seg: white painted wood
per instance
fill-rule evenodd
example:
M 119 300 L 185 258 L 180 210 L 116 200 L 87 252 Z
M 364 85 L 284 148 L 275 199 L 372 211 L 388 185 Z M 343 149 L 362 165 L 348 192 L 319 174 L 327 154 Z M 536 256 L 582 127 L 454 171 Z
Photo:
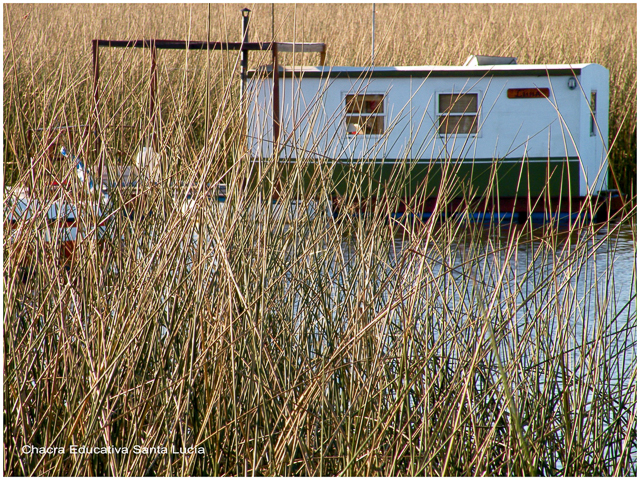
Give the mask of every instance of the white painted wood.
M 525 157 L 531 159 L 564 158 L 581 159 L 580 195 L 592 194 L 607 187 L 609 88 L 609 71 L 596 63 L 570 65 L 501 65 L 466 67 L 444 66 L 362 68 L 358 67 L 298 67 L 294 70 L 302 76 L 287 76 L 293 69 L 283 68 L 280 82 L 282 158 L 289 160 L 302 157 L 319 161 L 324 158 L 350 161 L 463 160 L 485 161 L 493 159 L 520 161 Z M 249 150 L 254 157 L 269 158 L 272 154 L 272 78 L 254 74 L 249 83 L 253 93 L 248 115 Z M 455 135 L 447 137 L 438 134 L 437 94 L 442 93 L 469 93 L 477 93 L 481 101 L 479 116 L 480 126 L 477 135 Z M 347 135 L 345 123 L 345 95 L 354 93 L 385 94 L 385 111 L 386 131 L 384 135 Z M 549 88 L 549 98 L 507 98 L 509 88 Z M 597 91 L 597 135 L 590 135 L 591 114 L 589 106 L 591 91 Z M 569 88 L 570 70 L 576 73 L 577 88 Z

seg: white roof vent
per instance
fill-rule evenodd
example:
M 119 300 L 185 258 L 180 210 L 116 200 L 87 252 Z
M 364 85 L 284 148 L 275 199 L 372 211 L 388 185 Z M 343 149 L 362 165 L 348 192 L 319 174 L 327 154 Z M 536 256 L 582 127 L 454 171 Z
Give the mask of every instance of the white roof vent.
M 470 55 L 466 60 L 463 66 L 474 66 L 497 65 L 508 65 L 517 64 L 517 58 L 515 57 L 491 56 L 481 55 Z

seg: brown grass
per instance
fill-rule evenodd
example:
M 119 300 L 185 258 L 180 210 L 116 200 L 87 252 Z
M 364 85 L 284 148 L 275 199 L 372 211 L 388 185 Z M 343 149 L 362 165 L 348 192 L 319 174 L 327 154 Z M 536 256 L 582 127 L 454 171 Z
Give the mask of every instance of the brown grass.
M 538 4 L 532 5 L 488 4 L 382 4 L 376 6 L 376 63 L 380 65 L 460 65 L 469 54 L 517 56 L 520 63 L 600 63 L 611 71 L 610 135 L 612 176 L 626 193 L 634 194 L 636 164 L 637 58 L 636 6 L 632 4 Z M 63 85 L 73 81 L 84 82 L 87 95 L 91 38 L 129 39 L 139 38 L 206 39 L 209 10 L 206 4 L 184 5 L 160 4 L 135 5 L 123 4 L 105 5 L 71 4 L 39 5 L 17 4 L 4 6 L 5 99 L 18 94 L 26 103 L 31 95 L 54 78 Z M 323 41 L 329 45 L 328 63 L 332 65 L 360 65 L 369 63 L 371 55 L 371 4 L 304 5 L 276 4 L 273 8 L 275 38 L 280 41 Z M 211 4 L 210 39 L 215 40 L 239 41 L 240 34 L 239 4 Z M 251 40 L 270 41 L 272 28 L 272 4 L 251 4 Z M 222 68 L 220 55 L 213 55 L 212 67 L 219 72 Z M 13 165 L 14 159 L 10 150 L 5 152 L 5 166 Z M 131 73 L 130 82 L 139 82 L 143 69 Z M 203 55 L 192 60 L 194 69 L 204 64 Z M 5 108 L 5 122 L 12 124 L 13 114 Z M 41 105 L 42 115 L 47 115 L 46 105 Z M 253 63 L 261 62 L 259 56 L 253 55 Z M 60 70 L 63 64 L 70 70 Z
M 459 65 L 471 54 L 517 56 L 520 63 L 600 63 L 611 71 L 610 131 L 612 186 L 617 182 L 625 193 L 634 194 L 636 165 L 637 59 L 636 4 L 382 4 L 376 6 L 376 63 L 380 65 Z M 87 96 L 91 38 L 127 39 L 140 38 L 206 39 L 209 12 L 207 4 L 184 5 L 162 4 L 128 5 L 48 4 L 16 4 L 4 6 L 5 84 L 5 100 L 17 95 L 26 103 L 32 94 L 54 79 L 64 85 L 70 82 L 83 82 Z M 276 4 L 273 8 L 275 39 L 281 41 L 323 41 L 329 45 L 328 61 L 329 65 L 360 65 L 369 63 L 371 55 L 371 4 L 304 5 Z M 240 36 L 239 4 L 211 4 L 210 39 L 215 40 L 238 41 Z M 251 4 L 251 40 L 270 41 L 272 29 L 272 4 Z M 139 82 L 145 69 L 129 72 L 128 82 Z M 222 71 L 221 56 L 214 55 L 211 63 L 215 71 Z M 192 59 L 194 70 L 204 65 L 204 55 Z M 5 167 L 13 165 L 14 159 L 10 149 L 5 154 Z M 7 111 L 5 102 L 5 123 L 12 124 L 13 112 Z M 254 54 L 253 64 L 267 62 Z M 48 115 L 46 105 L 40 105 L 41 115 Z M 316 60 L 297 58 L 296 63 Z
M 634 208 L 623 223 L 605 226 L 577 221 L 561 232 L 553 222 L 537 229 L 533 224 L 504 229 L 499 224 L 465 226 L 453 217 L 439 221 L 441 210 L 424 223 L 393 224 L 381 204 L 367 219 L 344 215 L 334 222 L 323 215 L 301 215 L 296 225 L 288 223 L 262 198 L 272 198 L 278 162 L 264 161 L 264 180 L 257 185 L 241 185 L 251 165 L 246 151 L 237 100 L 236 54 L 213 55 L 208 84 L 203 53 L 161 52 L 160 81 L 164 175 L 159 184 L 140 183 L 134 205 L 124 188 L 112 188 L 104 238 L 96 231 L 95 197 L 76 181 L 52 193 L 51 180 L 74 180 L 73 165 L 50 161 L 39 143 L 28 153 L 27 129 L 87 122 L 91 106 L 90 45 L 91 38 L 206 38 L 207 5 L 4 5 L 4 163 L 6 184 L 27 185 L 44 208 L 13 226 L 8 220 L 9 198 L 4 201 L 4 474 L 73 476 L 114 475 L 439 475 L 636 475 L 636 271 L 621 279 L 617 261 L 635 262 L 624 245 L 636 246 Z M 635 165 L 635 150 L 626 150 L 635 134 L 635 5 L 378 5 L 378 64 L 460 64 L 469 53 L 517 55 L 521 62 L 600 62 L 612 71 L 612 130 Z M 149 57 L 145 52 L 101 51 L 104 148 L 98 155 L 81 139 L 70 144 L 92 169 L 100 157 L 108 166 L 128 162 L 151 127 L 147 114 Z M 369 62 L 370 5 L 275 5 L 277 40 L 327 41 L 330 64 L 360 64 Z M 45 211 L 57 195 L 77 207 L 83 238 L 70 262 L 61 256 L 57 225 L 46 220 Z M 239 41 L 239 5 L 211 5 L 211 39 Z M 88 448 L 127 447 L 204 448 L 205 454 L 70 454 L 71 444 Z M 252 39 L 270 39 L 271 4 L 254 5 Z M 221 212 L 204 187 L 226 175 L 230 196 Z M 67 454 L 24 454 L 27 446 L 64 448 Z M 281 206 L 298 196 L 293 184 L 281 184 Z M 207 91 L 211 93 L 210 130 L 205 135 Z M 302 207 L 322 199 L 321 190 L 303 201 Z M 192 185 L 190 208 L 185 210 L 186 185 Z M 390 182 L 388 196 L 402 187 Z

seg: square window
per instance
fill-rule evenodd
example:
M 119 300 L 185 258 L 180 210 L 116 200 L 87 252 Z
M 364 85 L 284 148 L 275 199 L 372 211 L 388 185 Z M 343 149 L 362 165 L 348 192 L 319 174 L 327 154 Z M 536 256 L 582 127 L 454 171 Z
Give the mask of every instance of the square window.
M 438 101 L 439 134 L 476 134 L 478 129 L 478 94 L 438 94 Z
M 379 94 L 371 95 L 356 95 L 350 94 L 345 96 L 346 112 L 346 130 L 348 135 L 379 135 L 384 133 L 384 95 Z

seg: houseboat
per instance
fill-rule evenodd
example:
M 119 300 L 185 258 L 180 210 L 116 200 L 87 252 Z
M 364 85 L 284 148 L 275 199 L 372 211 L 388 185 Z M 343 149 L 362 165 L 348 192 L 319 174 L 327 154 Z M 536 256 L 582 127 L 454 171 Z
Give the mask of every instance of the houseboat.
M 514 58 L 471 56 L 463 66 L 356 67 L 277 67 L 267 66 L 248 72 L 248 145 L 256 170 L 275 156 L 281 166 L 279 179 L 296 174 L 306 192 L 326 191 L 336 209 L 348 201 L 376 200 L 383 188 L 392 185 L 393 210 L 399 214 L 409 208 L 429 214 L 440 200 L 451 212 L 474 204 L 476 209 L 516 213 L 523 217 L 535 212 L 570 214 L 584 209 L 584 204 L 608 188 L 608 156 L 609 71 L 599 64 L 521 65 Z

